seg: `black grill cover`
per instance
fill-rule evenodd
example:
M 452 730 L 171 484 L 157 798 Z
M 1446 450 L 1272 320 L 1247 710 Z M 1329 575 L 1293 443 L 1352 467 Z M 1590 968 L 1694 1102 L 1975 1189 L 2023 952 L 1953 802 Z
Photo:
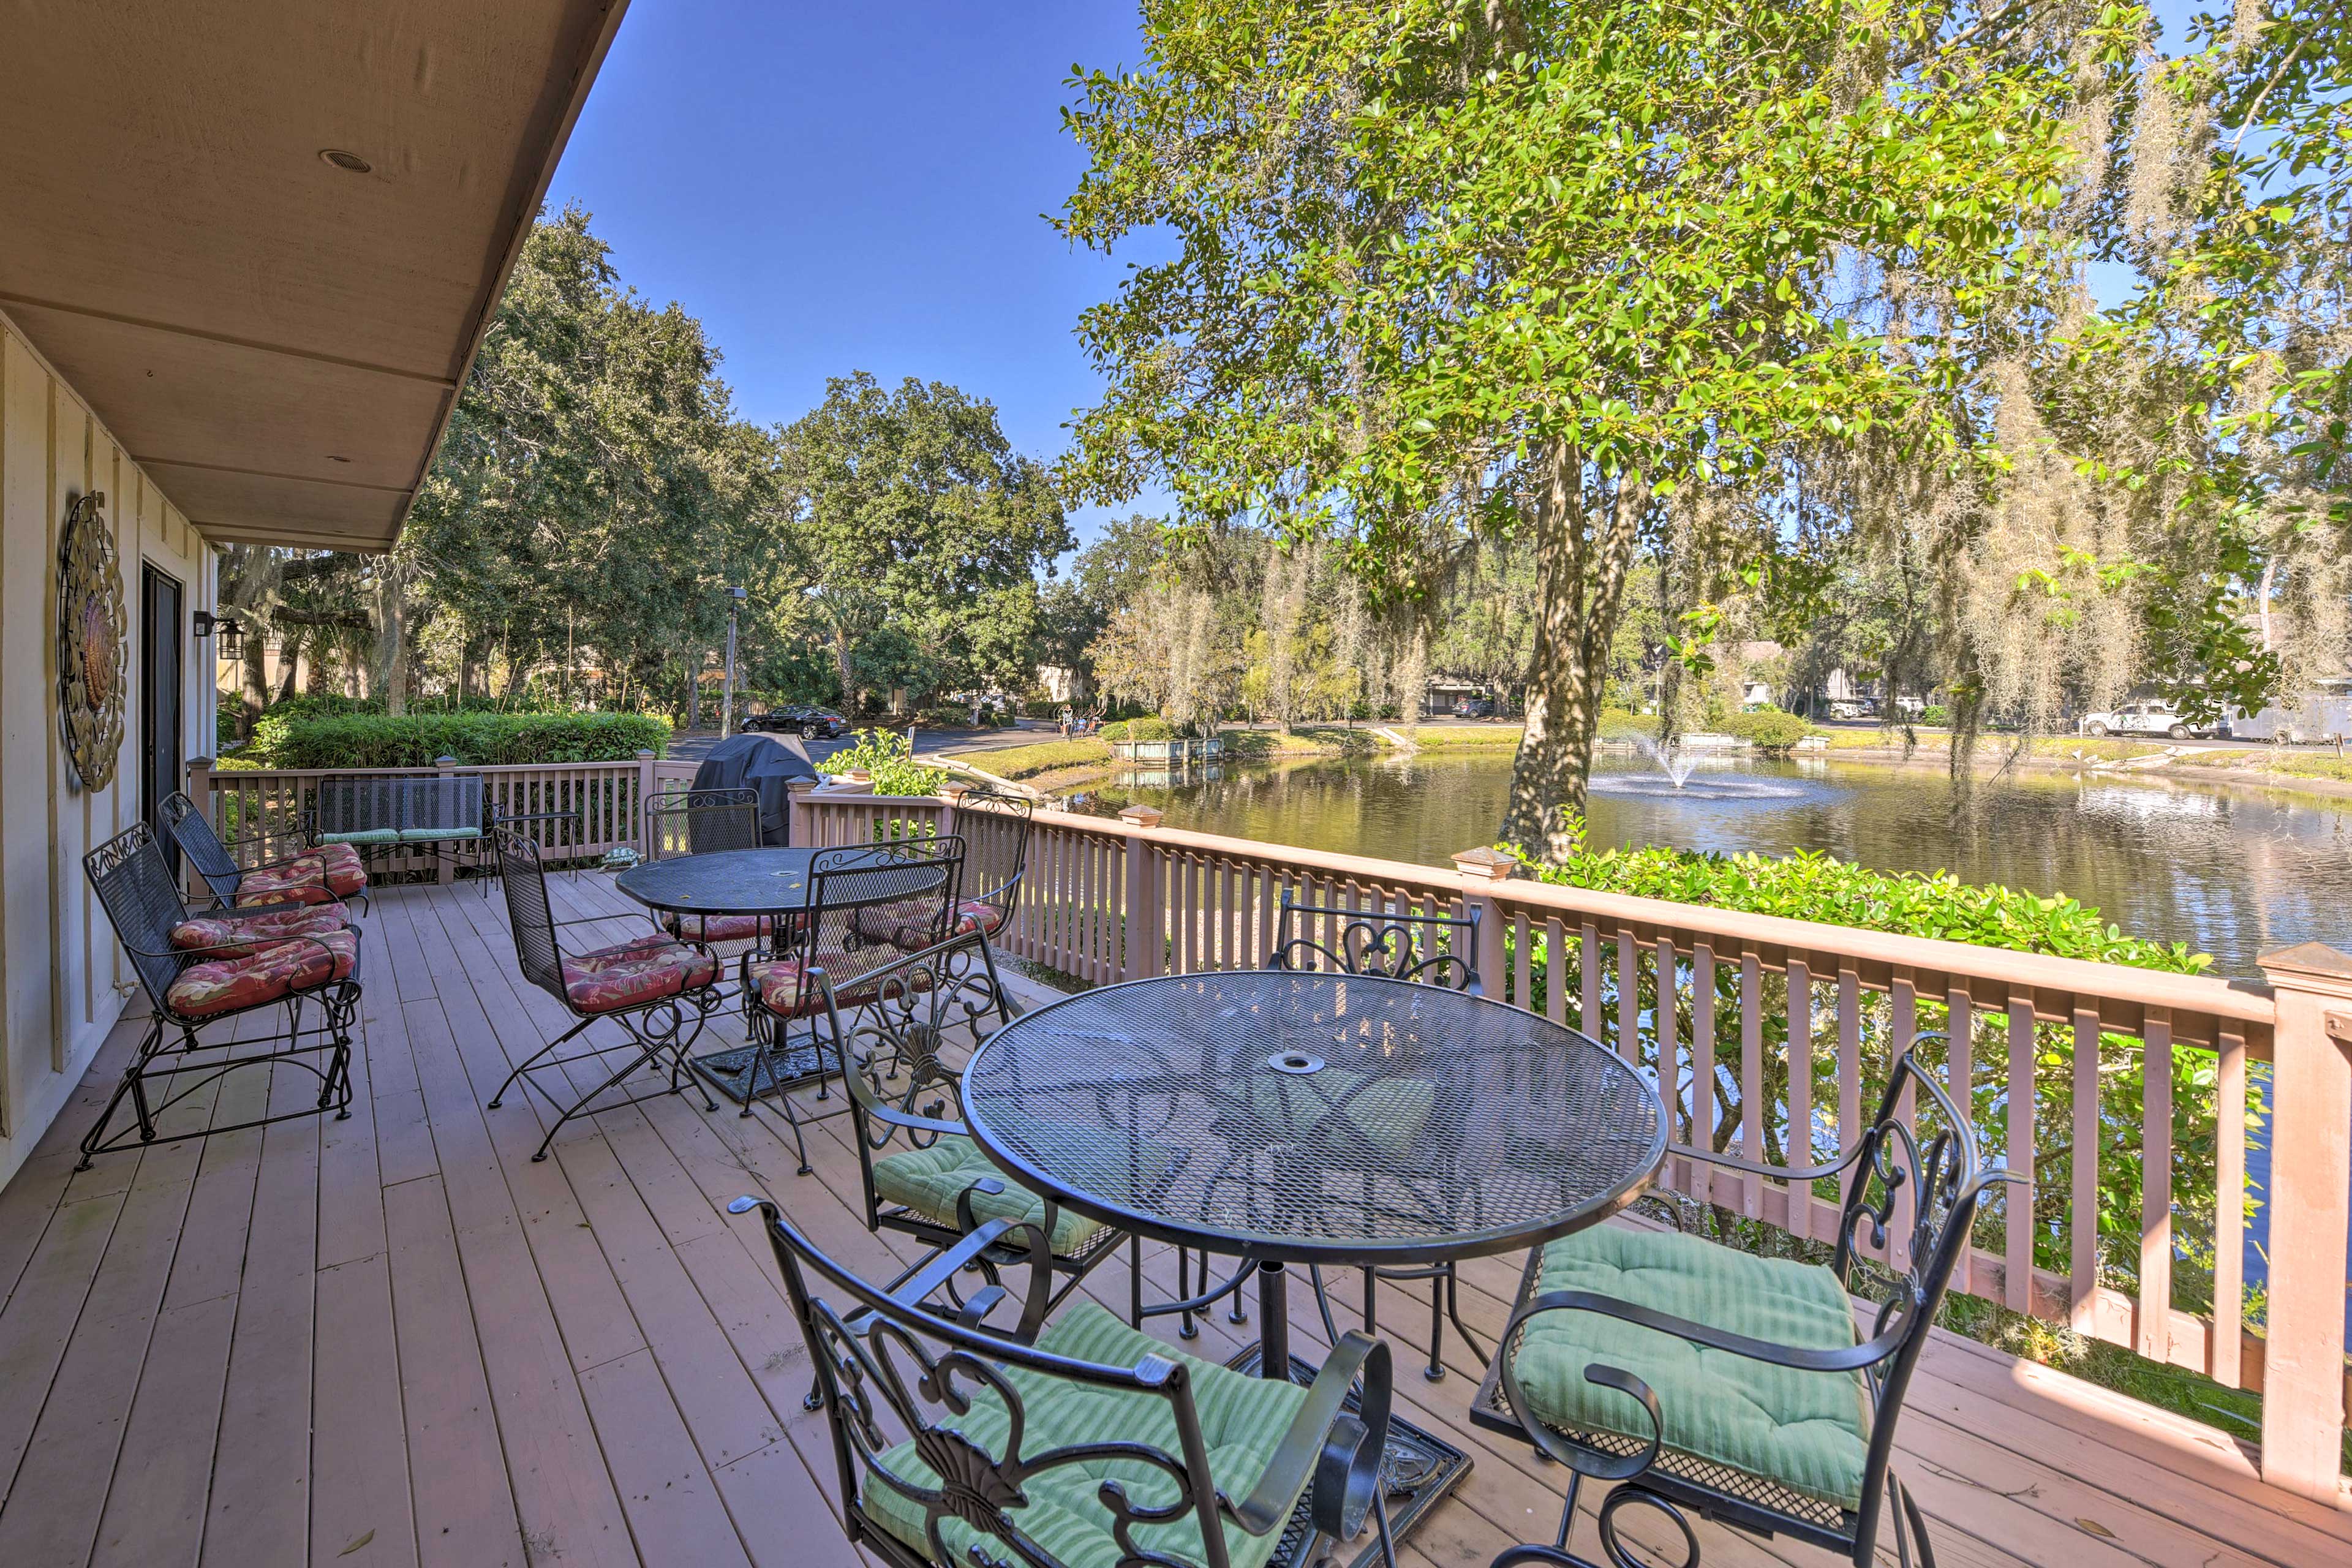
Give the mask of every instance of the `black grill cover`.
M 797 737 L 767 733 L 743 733 L 720 741 L 700 763 L 692 782 L 693 789 L 753 789 L 759 796 L 762 844 L 783 847 L 791 843 L 787 784 L 794 780 L 815 780 L 819 775 Z

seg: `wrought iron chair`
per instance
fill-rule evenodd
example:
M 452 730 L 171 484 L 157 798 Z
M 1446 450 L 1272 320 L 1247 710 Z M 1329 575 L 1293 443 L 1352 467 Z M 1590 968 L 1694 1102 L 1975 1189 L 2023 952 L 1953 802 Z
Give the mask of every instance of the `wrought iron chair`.
M 1461 917 L 1300 904 L 1286 888 L 1282 894 L 1276 947 L 1268 964 L 1273 970 L 1361 974 L 1440 985 L 1475 995 L 1484 994 L 1476 963 L 1479 920 L 1475 907 Z M 1442 1347 L 1444 1321 L 1448 1317 L 1479 1362 L 1488 1359 L 1475 1336 L 1461 1321 L 1455 1265 L 1447 1261 L 1434 1265 L 1368 1268 L 1363 1270 L 1365 1330 L 1377 1333 L 1377 1299 L 1380 1283 L 1431 1281 L 1431 1335 L 1424 1377 L 1433 1382 L 1444 1379 Z M 1328 1333 L 1337 1334 L 1325 1282 L 1318 1267 L 1309 1269 L 1318 1306 Z
M 759 793 L 750 788 L 669 790 L 647 805 L 647 859 L 755 848 L 761 847 Z M 682 914 L 673 911 L 661 914 L 659 924 L 672 936 L 707 949 L 719 943 L 753 942 L 773 936 L 773 917 L 751 914 Z
M 123 1077 L 81 1144 L 79 1169 L 89 1169 L 94 1154 L 131 1146 L 237 1131 L 329 1110 L 345 1118 L 351 1100 L 351 1029 L 360 1004 L 360 931 L 346 922 L 341 904 L 287 904 L 190 914 L 152 828 L 142 822 L 86 854 L 85 872 L 152 1006 L 149 1026 Z M 321 1082 L 315 1106 L 184 1132 L 163 1133 L 157 1118 L 197 1089 L 235 1071 L 281 1063 L 312 1072 Z M 223 1055 L 226 1041 L 202 1042 L 198 1032 L 214 1023 L 282 1005 L 287 1014 L 284 1031 L 236 1043 L 236 1055 Z M 108 1130 L 127 1097 L 133 1107 L 133 1123 L 110 1140 Z M 320 1009 L 317 1025 L 305 1025 L 306 1005 Z
M 793 1135 L 803 1174 L 809 1173 L 801 1110 L 787 1090 L 814 1079 L 818 1100 L 829 1099 L 827 1084 L 840 1059 L 839 1013 L 875 1001 L 885 986 L 921 984 L 928 977 L 920 965 L 900 975 L 891 968 L 899 958 L 946 940 L 957 895 L 965 847 L 960 837 L 944 836 L 819 850 L 810 864 L 803 916 L 776 933 L 772 945 L 752 949 L 740 959 L 742 1001 L 751 1022 L 752 1047 L 706 1065 L 740 1076 L 741 1114 L 748 1116 L 760 1097 L 773 1095 Z M 847 1106 L 809 1119 L 844 1113 Z
M 1056 1305 L 1116 1251 L 1125 1234 L 1060 1208 L 1054 1201 L 1009 1183 L 971 1138 L 961 1114 L 961 1081 L 942 1052 L 954 1040 L 972 1046 L 1020 1012 L 1002 983 L 983 933 L 965 928 L 940 943 L 858 976 L 855 1002 L 841 1001 L 826 974 L 819 989 L 829 994 L 824 1020 L 838 1054 L 856 1136 L 866 1226 L 903 1233 L 933 1248 L 947 1247 L 991 1219 L 1035 1226 L 1049 1238 L 1050 1270 L 1063 1281 L 1048 1306 Z M 1133 1323 L 1142 1320 L 1139 1265 L 1135 1273 Z
M 288 903 L 369 902 L 369 886 L 358 850 L 349 845 L 308 846 L 306 834 L 299 828 L 260 833 L 224 842 L 193 800 L 183 792 L 174 792 L 156 807 L 160 826 L 194 867 L 220 907 Z M 282 842 L 296 846 L 291 854 L 278 854 L 270 847 Z M 257 857 L 247 864 L 241 860 L 247 851 Z
M 955 826 L 968 846 L 964 889 L 956 906 L 957 929 L 972 929 L 992 941 L 1008 927 L 1018 907 L 1035 803 L 1025 797 L 983 789 L 963 791 L 956 806 Z
M 678 1092 L 693 1074 L 686 1055 L 718 1004 L 719 961 L 704 952 L 658 933 L 583 952 L 566 952 L 558 931 L 563 927 L 604 922 L 610 916 L 557 921 L 552 913 L 538 846 L 512 826 L 500 825 L 493 837 L 520 967 L 526 979 L 552 995 L 578 1022 L 514 1067 L 488 1105 L 499 1110 L 508 1089 L 520 1081 L 557 1112 L 532 1160 L 542 1161 L 559 1128 L 571 1120 Z M 628 1058 L 594 1087 L 567 1101 L 540 1079 L 549 1073 L 564 1082 L 572 1068 L 625 1052 Z M 604 1018 L 617 1023 L 627 1037 L 622 1042 L 559 1058 L 553 1053 Z M 666 1062 L 669 1069 L 667 1088 L 617 1099 L 604 1098 L 640 1068 Z M 705 1109 L 715 1111 L 718 1105 L 704 1092 Z
M 1679 1232 L 1603 1226 L 1552 1243 L 1531 1257 L 1501 1348 L 1470 1411 L 1472 1421 L 1527 1440 L 1571 1472 L 1554 1542 L 1513 1547 L 1494 1564 L 1591 1568 L 1567 1549 L 1584 1479 L 1618 1482 L 1598 1511 L 1601 1546 L 1612 1564 L 1627 1562 L 1615 1522 L 1624 1507 L 1644 1506 L 1666 1517 L 1683 1536 L 1685 1568 L 1699 1563 L 1699 1542 L 1682 1510 L 1746 1531 L 1789 1537 L 1842 1553 L 1860 1568 L 1874 1563 L 1881 1515 L 1891 1508 L 1900 1562 L 1935 1563 L 1917 1505 L 1888 1469 L 1895 1429 L 1908 1382 L 1986 1189 L 2009 1173 L 1981 1164 L 1970 1126 L 1913 1048 L 1895 1060 L 1875 1118 L 1853 1147 L 1830 1164 L 1801 1169 L 1763 1165 L 1689 1147 L 1675 1152 L 1725 1169 L 1785 1179 L 1798 1195 L 1814 1180 L 1851 1178 L 1830 1264 L 1762 1258 Z M 1881 1250 L 1896 1233 L 1908 1258 L 1901 1273 L 1869 1269 L 1883 1294 L 1865 1338 L 1856 1330 L 1851 1297 L 1869 1293 L 1858 1238 Z M 1934 1128 L 1924 1139 L 1903 1111 L 1916 1091 L 1920 1117 Z
M 1151 1563 L 1162 1568 L 1262 1568 L 1281 1544 L 1313 1534 L 1296 1561 L 1319 1561 L 1326 1542 L 1353 1541 L 1370 1522 L 1387 1568 L 1395 1564 L 1380 1473 L 1391 1415 L 1391 1377 L 1386 1344 L 1353 1331 L 1339 1342 L 1311 1386 L 1255 1378 L 1173 1351 L 1088 1302 L 1046 1324 L 1046 1237 L 1037 1227 L 992 1219 L 883 1288 L 865 1281 L 820 1252 L 770 1201 L 741 1197 L 730 1212 L 760 1211 L 813 1360 L 834 1443 L 846 1535 L 894 1568 L 971 1568 L 974 1563 L 1067 1568 Z M 999 1331 L 985 1321 L 1007 1299 L 989 1258 L 1010 1250 L 1033 1259 L 1018 1322 Z M 956 1276 L 978 1268 L 990 1282 L 966 1299 L 955 1295 Z M 839 1310 L 819 1289 L 845 1298 Z

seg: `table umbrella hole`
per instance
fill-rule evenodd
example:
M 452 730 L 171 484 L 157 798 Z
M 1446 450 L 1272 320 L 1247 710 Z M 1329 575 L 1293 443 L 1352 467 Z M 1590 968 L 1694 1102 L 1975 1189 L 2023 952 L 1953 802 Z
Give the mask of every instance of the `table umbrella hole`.
M 1276 1053 L 1267 1058 L 1269 1066 L 1277 1071 L 1294 1075 L 1307 1075 L 1320 1070 L 1327 1065 L 1322 1058 L 1299 1050 L 1288 1050 Z

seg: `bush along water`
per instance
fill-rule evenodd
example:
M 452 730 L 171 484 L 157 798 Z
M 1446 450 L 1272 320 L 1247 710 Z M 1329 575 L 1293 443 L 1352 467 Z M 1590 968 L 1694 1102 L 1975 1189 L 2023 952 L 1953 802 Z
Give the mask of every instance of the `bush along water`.
M 950 779 L 948 772 L 915 762 L 907 736 L 891 731 L 872 729 L 857 731 L 850 742 L 835 751 L 823 765 L 824 771 L 836 778 L 862 768 L 871 776 L 866 792 L 877 795 L 930 795 Z
M 310 716 L 279 707 L 258 721 L 246 760 L 266 766 L 293 768 L 354 768 L 430 767 L 445 755 L 469 766 L 629 761 L 640 751 L 666 752 L 671 732 L 668 721 L 654 716 L 610 712 L 538 714 L 467 711 L 390 716 L 359 711 Z
M 2096 1158 L 2098 1273 L 2103 1283 L 2135 1290 L 2139 1268 L 2144 1090 L 2151 1069 L 2169 1074 L 2175 1253 L 2171 1289 L 2176 1308 L 2210 1311 L 2218 1202 L 2219 1070 L 2213 1050 L 2179 1044 L 2153 1060 L 2138 1037 L 2105 1032 L 2077 1037 L 2074 1023 L 2042 1020 L 2031 1026 L 2035 1174 L 2032 1230 L 2036 1267 L 2063 1277 L 2072 1264 L 2074 1162 Z M 2182 974 L 2206 971 L 2209 955 L 2126 934 L 2074 899 L 1963 882 L 1950 874 L 1885 873 L 1801 850 L 1784 858 L 1698 853 L 1654 847 L 1594 849 L 1580 844 L 1556 864 L 1526 863 L 1527 874 L 1546 883 Z M 1757 1157 L 1782 1164 L 1833 1161 L 1850 1140 L 1841 1120 L 1838 975 L 1809 976 L 1811 1037 L 1790 1051 L 1788 976 L 1760 973 L 1762 1043 Z M 1679 1059 L 1659 1075 L 1671 1092 L 1675 1141 L 1730 1150 L 1748 1113 L 1741 1064 L 1743 967 L 1737 951 L 1723 950 L 1702 978 L 1692 958 L 1678 957 L 1670 974 Z M 1966 1104 L 1980 1150 L 1998 1162 L 2009 1146 L 2011 1021 L 2007 1012 L 1966 1006 L 1957 1026 L 1948 998 L 1921 995 L 1911 1001 L 1916 1032 L 1965 1028 L 1971 1047 Z M 1547 932 L 1528 931 L 1529 995 L 1509 998 L 1541 1012 L 1557 984 L 1573 1016 L 1585 994 L 1587 954 L 1571 931 L 1554 953 Z M 1885 992 L 1860 991 L 1860 1114 L 1869 1115 L 1886 1079 L 1896 1002 Z M 1634 1055 L 1655 1069 L 1660 979 L 1654 949 L 1636 967 Z M 2097 1150 L 2074 1146 L 2076 1050 L 2098 1053 Z M 1617 1045 L 1621 976 L 1611 942 L 1595 955 L 1599 1037 Z M 1996 1342 L 2044 1359 L 2083 1364 L 2087 1346 L 2032 1336 L 2012 1323 Z M 2003 1248 L 2010 1188 L 1995 1188 L 1980 1215 L 1978 1244 Z M 1712 1020 L 1715 1066 L 1704 1096 L 1694 1066 L 1695 1019 L 1703 1006 Z M 2249 1138 L 2259 1142 L 2266 1118 L 2267 1080 L 2256 1073 L 2246 1089 Z M 1944 1040 L 1923 1040 L 1917 1050 L 1949 1080 L 1951 1052 Z M 2250 1327 L 2263 1321 L 2263 1293 L 2249 1285 L 2241 1308 Z M 1807 1083 L 1808 1119 L 1792 1119 L 1794 1073 Z M 1518 974 L 1517 934 L 1506 931 L 1507 977 Z M 2260 1192 L 2239 1194 L 2250 1228 L 2260 1212 Z M 1950 1309 L 1990 1321 L 1996 1315 L 1981 1301 Z M 1835 1205 L 1835 1184 L 1822 1182 L 1814 1195 Z

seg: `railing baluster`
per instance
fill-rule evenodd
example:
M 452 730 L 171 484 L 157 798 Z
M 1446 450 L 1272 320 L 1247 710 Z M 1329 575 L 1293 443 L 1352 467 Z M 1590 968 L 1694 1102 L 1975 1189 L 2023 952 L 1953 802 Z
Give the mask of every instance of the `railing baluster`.
M 1970 997 L 1965 989 L 1954 984 L 1947 994 L 1948 1047 L 1948 1051 L 1947 1087 L 1962 1116 L 1974 1127 L 1973 1087 L 1973 1016 Z M 1972 1292 L 1976 1289 L 1975 1278 L 1976 1250 L 1971 1241 L 1963 1239 L 1954 1274 L 1957 1289 Z
M 2003 1188 L 2005 1246 L 2005 1299 L 2011 1310 L 2021 1314 L 2034 1313 L 2035 1237 L 2037 1066 L 2035 1006 L 2031 997 L 2012 996 L 2009 1005 L 2009 1054 L 2005 1092 L 2007 1169 L 2024 1180 L 2007 1183 Z
M 2073 1017 L 2073 1145 L 2071 1158 L 2069 1318 L 2076 1331 L 2092 1332 L 2096 1308 L 2098 1247 L 2098 1162 L 2100 1148 L 2099 1020 L 2095 1012 L 2078 1007 Z
M 1594 922 L 1587 920 L 1580 928 L 1579 954 L 1581 983 L 1580 1031 L 1598 1042 L 1604 1037 L 1604 1025 L 1601 999 L 1601 963 L 1598 929 Z
M 1523 907 L 1512 910 L 1513 958 L 1507 1000 L 1523 1008 L 1528 1008 L 1532 999 L 1533 962 L 1526 911 Z
M 2137 1348 L 2139 1354 L 2162 1363 L 2171 1362 L 2171 1271 L 2172 1061 L 2170 1016 L 2168 1008 L 2149 1009 L 2143 1035 L 2142 1200 Z
M 1692 1145 L 1711 1152 L 1719 1152 L 1716 1142 L 1715 1002 L 1715 965 L 1712 943 L 1703 940 L 1694 944 L 1692 965 L 1694 1084 L 1692 1104 Z M 1702 1201 L 1710 1201 L 1715 1180 L 1708 1167 L 1696 1163 L 1691 1186 L 1692 1194 Z
M 1689 1143 L 1693 1138 L 1688 1122 L 1678 1129 L 1673 1123 L 1681 1108 L 1681 1068 L 1677 1044 L 1679 988 L 1677 954 L 1672 936 L 1660 936 L 1655 948 L 1656 1001 L 1654 1016 L 1657 1049 L 1658 1085 L 1667 1111 L 1670 1140 Z M 1687 1192 L 1692 1187 L 1694 1162 L 1685 1158 L 1668 1163 L 1674 1171 L 1670 1184 Z M 1556 919 L 1549 923 L 1554 943 L 1559 941 L 1559 923 Z M 1558 986 L 1552 994 L 1556 1020 L 1560 999 Z
M 1911 1047 L 1917 1034 L 1916 986 L 1910 971 L 1897 967 L 1891 984 L 1892 1012 L 1889 1065 Z M 1910 1234 L 1916 1213 L 1912 1191 L 1906 1186 L 1895 1194 L 1885 1258 L 1891 1268 L 1899 1273 L 1907 1271 L 1911 1262 Z M 1906 1082 L 1896 1100 L 1895 1116 L 1906 1129 L 1916 1130 L 1916 1095 L 1913 1085 Z
M 2221 1037 L 2217 1066 L 2217 1125 L 2215 1256 L 2213 1275 L 2214 1321 L 2210 1376 L 2226 1386 L 2243 1387 L 2242 1348 L 2243 1271 L 2246 1176 L 2247 1050 L 2242 1035 L 2224 1032 Z
M 1838 975 L 1839 1146 L 1842 1153 L 1857 1148 L 1862 1136 L 1861 984 L 1857 971 L 1842 963 Z M 1859 1175 L 1850 1167 L 1843 1180 L 1838 1200 L 1842 1209 L 1848 1200 Z
M 1810 972 L 1804 960 L 1791 957 L 1786 967 L 1787 1011 L 1788 1132 L 1784 1143 L 1788 1163 L 1800 1166 L 1812 1163 L 1811 1074 L 1812 1070 L 1811 1007 Z M 1788 1229 L 1801 1239 L 1812 1235 L 1812 1191 L 1811 1183 L 1791 1182 L 1788 1193 Z
M 1556 914 L 1545 921 L 1546 959 L 1546 1015 L 1552 1022 L 1564 1025 L 1566 1021 L 1568 991 L 1567 977 L 1566 935 L 1563 923 Z
M 1765 1090 L 1762 1031 L 1763 1002 L 1760 959 L 1751 948 L 1741 954 L 1739 989 L 1741 1066 L 1740 1154 L 1746 1161 L 1761 1162 L 1767 1157 L 1762 1137 Z M 1749 1174 L 1741 1181 L 1743 1211 L 1750 1219 L 1762 1217 L 1762 1178 Z
M 1641 1060 L 1641 1045 L 1638 1021 L 1639 1012 L 1640 973 L 1634 934 L 1631 929 L 1621 926 L 1616 934 L 1616 973 L 1618 991 L 1618 1047 L 1622 1058 L 1637 1066 Z

